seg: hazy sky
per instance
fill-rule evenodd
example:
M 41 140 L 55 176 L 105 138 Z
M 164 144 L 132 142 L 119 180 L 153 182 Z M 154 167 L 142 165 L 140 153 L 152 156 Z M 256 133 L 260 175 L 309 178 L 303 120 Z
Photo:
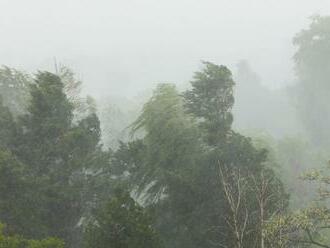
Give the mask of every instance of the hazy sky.
M 291 58 L 294 50 L 290 42 L 295 33 L 308 25 L 308 17 L 314 14 L 330 14 L 330 0 L 122 0 L 28 0 L 0 0 L 0 64 L 12 66 L 29 71 L 34 71 L 39 68 L 53 70 L 53 58 L 74 68 L 85 82 L 90 94 L 123 94 L 124 90 L 134 93 L 156 82 L 174 82 L 181 83 L 189 80 L 194 70 L 198 69 L 200 59 L 228 65 L 233 69 L 238 60 L 247 59 L 257 73 L 261 75 L 263 83 L 271 87 L 281 87 L 293 79 Z

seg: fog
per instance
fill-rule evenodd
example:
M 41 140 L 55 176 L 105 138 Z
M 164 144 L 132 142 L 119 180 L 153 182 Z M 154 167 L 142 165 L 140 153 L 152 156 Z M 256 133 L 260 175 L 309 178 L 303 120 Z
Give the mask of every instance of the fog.
M 330 247 L 330 46 L 330 0 L 87 0 L 0 0 L 0 248 L 274 248 L 301 248 Z
M 197 71 L 201 60 L 208 60 L 220 64 L 225 64 L 234 70 L 238 60 L 246 59 L 260 77 L 263 84 L 270 88 L 279 88 L 291 83 L 294 78 L 291 59 L 294 51 L 292 39 L 296 32 L 307 26 L 310 16 L 317 14 L 330 14 L 330 0 L 292 0 L 288 1 L 282 0 L 216 0 L 187 0 L 175 1 L 129 0 L 117 1 L 60 0 L 56 1 L 40 0 L 23 1 L 15 0 L 0 0 L 0 63 L 30 72 L 39 69 L 46 69 L 54 71 L 54 57 L 57 62 L 71 66 L 84 81 L 87 92 L 96 97 L 102 95 L 133 95 L 157 82 L 171 82 L 181 84 L 190 80 L 193 71 Z

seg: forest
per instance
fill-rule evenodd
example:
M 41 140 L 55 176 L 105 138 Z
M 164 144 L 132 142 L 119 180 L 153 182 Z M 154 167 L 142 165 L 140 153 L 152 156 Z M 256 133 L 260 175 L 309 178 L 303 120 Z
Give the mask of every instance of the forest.
M 263 87 L 257 74 L 246 60 L 238 62 L 237 71 L 231 71 L 228 66 L 202 60 L 197 71 L 191 73 L 191 80 L 182 88 L 173 83 L 160 83 L 137 100 L 98 99 L 83 93 L 84 83 L 68 65 L 56 64 L 53 72 L 40 70 L 32 73 L 3 65 L 0 70 L 0 248 L 289 248 L 330 247 L 330 17 L 317 15 L 310 19 L 308 27 L 297 31 L 293 39 L 295 83 L 281 90 L 270 90 Z M 285 126 L 289 132 L 281 132 Z

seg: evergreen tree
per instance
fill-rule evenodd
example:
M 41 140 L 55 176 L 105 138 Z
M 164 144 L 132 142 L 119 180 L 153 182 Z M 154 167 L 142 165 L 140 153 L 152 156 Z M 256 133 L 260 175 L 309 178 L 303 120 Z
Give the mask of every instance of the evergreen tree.
M 39 211 L 36 217 L 39 228 L 29 228 L 24 231 L 32 237 L 56 236 L 62 238 L 69 244 L 76 243 L 77 232 L 79 233 L 78 223 L 85 213 L 89 202 L 94 201 L 95 193 L 91 193 L 88 185 L 94 181 L 94 174 L 108 164 L 108 154 L 103 152 L 99 144 L 100 136 L 99 120 L 95 114 L 91 114 L 76 123 L 73 122 L 73 107 L 64 91 L 64 85 L 59 77 L 48 72 L 40 72 L 36 77 L 36 81 L 31 87 L 31 100 L 27 114 L 20 118 L 19 125 L 20 138 L 17 143 L 17 150 L 15 154 L 20 161 L 27 165 L 27 175 L 32 183 L 31 190 L 36 193 L 32 195 L 33 203 L 38 206 Z

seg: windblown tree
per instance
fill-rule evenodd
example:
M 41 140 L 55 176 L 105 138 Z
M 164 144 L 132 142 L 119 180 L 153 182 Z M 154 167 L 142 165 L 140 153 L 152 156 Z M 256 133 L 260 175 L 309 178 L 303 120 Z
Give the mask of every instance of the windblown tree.
M 127 144 L 122 144 L 120 148 L 114 156 L 113 166 L 125 168 L 130 172 L 129 182 L 137 197 L 152 211 L 155 218 L 155 224 L 166 247 L 196 247 L 200 244 L 196 241 L 201 237 L 195 232 L 200 231 L 199 226 L 192 227 L 197 220 L 193 218 L 192 212 L 198 200 L 195 195 L 193 179 L 198 171 L 196 169 L 198 157 L 201 153 L 201 149 L 198 131 L 194 122 L 189 116 L 185 114 L 183 107 L 183 102 L 174 85 L 168 84 L 163 84 L 158 86 L 150 100 L 146 103 L 140 116 L 132 126 L 134 131 L 142 130 L 145 134 L 145 138 L 136 140 Z
M 191 213 L 194 207 L 196 199 L 193 188 L 194 186 L 192 182 L 197 165 L 196 161 L 201 151 L 198 132 L 196 126 L 189 116 L 185 114 L 183 107 L 183 102 L 174 85 L 168 84 L 163 84 L 158 86 L 150 100 L 146 103 L 140 116 L 133 125 L 133 131 L 143 130 L 146 133 L 144 139 L 134 141 L 122 146 L 116 154 L 117 162 L 122 161 L 121 164 L 126 164 L 131 174 L 131 178 L 130 182 L 134 182 L 132 187 L 139 198 L 151 209 L 155 216 L 157 229 L 162 233 L 161 237 L 167 247 L 194 247 L 196 239 L 200 237 L 195 232 L 187 228 L 193 220 Z
M 66 94 L 68 99 L 73 105 L 77 110 L 81 110 L 83 102 L 83 100 L 81 96 L 82 86 L 82 81 L 78 80 L 76 77 L 75 73 L 68 67 L 64 66 L 60 66 L 58 70 L 57 74 L 61 79 L 61 80 L 64 85 L 64 91 Z
M 24 113 L 27 107 L 29 98 L 29 87 L 33 82 L 32 78 L 28 75 L 12 68 L 6 67 L 0 67 L 0 95 L 3 99 L 3 102 L 5 106 L 9 107 L 10 111 L 16 116 Z
M 193 123 L 188 116 L 184 114 L 183 101 L 176 90 L 174 85 L 167 84 L 163 84 L 158 86 L 150 100 L 146 103 L 140 116 L 133 125 L 133 132 L 143 128 L 146 133 L 143 143 L 146 147 L 146 160 L 142 168 L 136 176 L 139 181 L 139 192 L 147 188 L 147 192 L 153 201 L 157 201 L 163 194 L 167 194 L 168 190 L 172 191 L 178 188 L 174 185 L 168 185 L 175 177 L 187 172 L 187 177 L 194 164 L 194 152 L 198 152 L 197 131 Z
M 232 130 L 233 117 L 231 112 L 234 102 L 233 92 L 234 82 L 229 69 L 205 61 L 202 71 L 196 72 L 189 91 L 180 94 L 172 84 L 162 84 L 157 87 L 138 118 L 132 125 L 132 137 L 139 132 L 133 141 L 121 144 L 116 152 L 105 152 L 100 144 L 100 124 L 93 101 L 81 97 L 80 92 L 81 83 L 68 68 L 56 75 L 48 72 L 39 72 L 29 87 L 28 104 L 21 115 L 13 116 L 10 105 L 0 103 L 0 220 L 6 222 L 6 232 L 12 234 L 16 233 L 30 239 L 43 239 L 51 236 L 63 239 L 69 247 L 82 247 L 82 233 L 86 234 L 85 247 L 159 247 L 162 243 L 166 248 L 257 247 L 264 248 L 264 223 L 280 209 L 278 202 L 286 199 L 282 185 L 267 160 L 267 152 L 252 145 L 251 140 Z M 135 200 L 122 191 L 113 194 L 114 186 L 128 187 Z M 227 170 L 219 171 L 219 164 Z
M 202 194 L 205 198 L 203 205 L 209 207 L 202 212 L 214 213 L 209 216 L 209 226 L 213 226 L 214 233 L 218 235 L 207 237 L 215 244 L 222 247 L 263 247 L 263 237 L 262 222 L 278 209 L 279 205 L 273 204 L 281 198 L 285 202 L 286 196 L 281 182 L 277 178 L 273 181 L 272 177 L 277 177 L 273 172 L 273 168 L 267 168 L 267 150 L 258 150 L 252 145 L 251 140 L 233 131 L 231 125 L 233 120 L 231 110 L 234 103 L 233 92 L 234 83 L 230 72 L 225 66 L 218 66 L 207 62 L 205 68 L 202 72 L 196 73 L 192 85 L 192 89 L 185 93 L 186 109 L 196 117 L 204 133 L 208 134 L 206 141 L 210 148 L 206 153 L 207 163 L 198 174 L 203 176 L 200 180 L 201 184 L 198 188 L 203 189 Z M 264 204 L 268 195 L 273 197 L 272 203 Z M 263 183 L 258 180 L 251 181 L 251 177 L 256 179 L 263 175 Z M 235 212 L 238 206 L 243 207 L 242 211 Z M 265 182 L 270 188 L 262 189 Z M 219 176 L 219 163 L 223 169 Z
M 205 132 L 207 143 L 211 145 L 216 145 L 220 139 L 224 139 L 231 129 L 231 126 L 233 121 L 233 117 L 231 112 L 234 102 L 233 90 L 234 84 L 230 70 L 224 66 L 220 66 L 207 62 L 203 62 L 204 66 L 205 66 L 203 70 L 194 74 L 194 79 L 191 83 L 192 89 L 185 92 L 184 96 L 186 108 L 194 117 L 201 119 L 200 126 Z
M 166 84 L 158 86 L 150 100 L 146 103 L 140 116 L 133 125 L 133 131 L 142 129 L 145 133 L 145 138 L 122 145 L 114 156 L 113 166 L 123 169 L 118 171 L 128 171 L 128 180 L 137 197 L 142 200 L 154 215 L 157 229 L 166 247 L 214 247 L 214 245 L 225 247 L 235 247 L 236 238 L 229 229 L 224 217 L 229 212 L 229 207 L 224 199 L 223 185 L 219 176 L 219 163 L 226 165 L 229 169 L 238 168 L 242 171 L 242 176 L 246 177 L 248 173 L 258 173 L 263 167 L 263 163 L 267 157 L 265 151 L 260 151 L 254 148 L 249 139 L 232 131 L 231 126 L 233 120 L 231 110 L 234 101 L 233 96 L 233 82 L 230 71 L 225 67 L 206 62 L 204 70 L 196 73 L 190 90 L 181 95 L 176 91 L 174 86 Z M 249 200 L 247 207 L 251 216 L 248 220 L 248 229 L 254 229 L 243 239 L 244 247 L 254 245 L 260 238 L 259 218 L 257 212 L 258 206 L 256 198 L 251 188 L 247 196 Z
M 58 70 L 57 74 L 60 78 L 64 86 L 64 91 L 70 103 L 72 104 L 73 108 L 74 120 L 80 120 L 85 117 L 92 113 L 96 113 L 96 104 L 94 99 L 90 95 L 84 96 L 82 93 L 82 81 L 78 79 L 76 74 L 74 73 L 72 69 L 66 66 L 61 65 Z
M 73 122 L 73 108 L 64 91 L 64 86 L 59 77 L 47 72 L 39 72 L 30 90 L 31 98 L 26 114 L 19 119 L 18 126 L 18 133 L 12 153 L 26 167 L 25 176 L 29 183 L 29 196 L 31 200 L 26 203 L 26 209 L 38 209 L 32 216 L 35 220 L 22 228 L 21 233 L 30 238 L 43 238 L 47 236 L 54 236 L 62 238 L 71 245 L 75 240 L 77 231 L 79 233 L 78 223 L 84 214 L 86 204 L 95 199 L 95 194 L 89 193 L 87 185 L 94 172 L 99 170 L 108 164 L 108 156 L 101 149 L 99 144 L 100 134 L 99 121 L 94 113 L 76 123 Z M 86 199 L 88 194 L 90 198 Z

